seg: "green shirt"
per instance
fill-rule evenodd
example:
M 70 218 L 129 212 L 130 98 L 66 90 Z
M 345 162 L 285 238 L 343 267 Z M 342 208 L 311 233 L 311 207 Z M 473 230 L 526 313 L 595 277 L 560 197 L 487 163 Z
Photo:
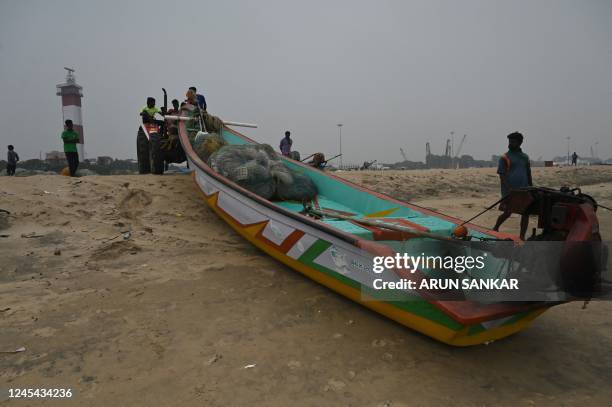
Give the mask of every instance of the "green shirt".
M 64 143 L 64 152 L 77 152 L 77 149 L 76 144 L 79 140 L 79 134 L 73 130 L 64 130 L 66 131 L 62 132 L 61 137 Z
M 156 113 L 160 113 L 161 111 L 159 108 L 155 107 L 156 106 L 150 108 L 147 106 L 145 106 L 141 111 L 141 112 L 145 112 L 152 118 L 154 117 Z

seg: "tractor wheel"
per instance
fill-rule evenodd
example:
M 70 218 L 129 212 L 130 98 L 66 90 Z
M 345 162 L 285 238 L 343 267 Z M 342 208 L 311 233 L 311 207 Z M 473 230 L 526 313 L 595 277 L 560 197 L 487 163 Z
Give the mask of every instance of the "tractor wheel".
M 154 174 L 160 175 L 164 173 L 164 155 L 161 149 L 161 142 L 160 138 L 158 134 L 155 133 L 150 135 L 150 150 L 151 172 Z
M 147 174 L 151 172 L 151 166 L 149 141 L 141 127 L 139 128 L 137 138 L 137 150 L 138 168 L 140 174 Z

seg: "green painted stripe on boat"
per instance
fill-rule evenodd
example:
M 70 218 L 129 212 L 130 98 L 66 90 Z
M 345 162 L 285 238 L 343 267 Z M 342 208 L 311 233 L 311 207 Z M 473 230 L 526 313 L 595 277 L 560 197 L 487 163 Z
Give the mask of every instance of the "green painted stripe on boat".
M 434 322 L 456 331 L 461 329 L 465 326 L 454 320 L 433 305 L 426 301 L 420 300 L 411 300 L 409 301 L 383 301 L 393 306 Z M 338 273 L 314 262 L 315 259 L 332 245 L 330 242 L 319 239 L 303 254 L 297 260 L 341 282 L 342 283 L 358 290 L 362 289 L 361 284 Z
M 476 325 L 471 325 L 468 330 L 468 335 L 473 335 L 486 331 L 486 328 L 481 324 L 474 324 Z
M 514 315 L 502 324 L 502 326 L 512 324 L 522 319 L 531 313 L 531 311 L 525 311 Z
M 298 259 L 300 262 L 309 264 L 313 263 L 314 259 L 317 257 L 333 244 L 321 239 L 319 239 L 309 247 Z

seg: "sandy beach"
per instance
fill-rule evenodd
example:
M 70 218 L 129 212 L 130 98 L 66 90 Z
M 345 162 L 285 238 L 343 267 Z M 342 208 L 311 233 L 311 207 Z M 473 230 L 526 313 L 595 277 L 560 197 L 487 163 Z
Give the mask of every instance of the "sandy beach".
M 48 176 L 0 177 L 0 207 L 12 214 L 0 217 L 0 353 L 24 347 L 25 352 L 0 354 L 0 387 L 60 387 L 76 389 L 76 396 L 70 400 L 0 401 L 0 405 L 161 406 L 336 405 L 340 406 L 477 405 L 607 405 L 612 395 L 612 304 L 607 302 L 569 303 L 549 310 L 524 332 L 486 346 L 451 349 L 351 302 L 269 258 L 237 235 L 205 205 L 190 176 L 90 176 L 75 178 Z M 338 175 L 391 196 L 466 219 L 499 198 L 499 181 L 494 169 L 344 172 Z M 534 183 L 543 186 L 578 186 L 606 206 L 612 206 L 612 166 L 568 168 L 534 168 Z M 612 212 L 598 211 L 602 236 L 608 241 L 612 236 Z M 500 212 L 492 210 L 474 222 L 490 227 Z M 517 233 L 518 218 L 513 216 L 501 230 Z

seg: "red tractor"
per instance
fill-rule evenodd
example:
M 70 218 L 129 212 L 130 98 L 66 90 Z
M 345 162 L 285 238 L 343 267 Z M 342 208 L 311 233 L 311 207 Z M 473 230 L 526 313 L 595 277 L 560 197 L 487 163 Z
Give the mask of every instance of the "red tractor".
M 152 173 L 155 174 L 163 174 L 169 163 L 181 163 L 186 161 L 186 155 L 178 139 L 177 127 L 173 126 L 169 127 L 164 120 L 160 120 L 153 118 L 143 117 L 143 122 L 138 131 L 137 138 L 137 153 L 139 173 L 144 174 Z M 167 94 L 166 90 L 162 88 L 164 95 L 164 104 L 161 110 L 163 117 L 167 111 Z

